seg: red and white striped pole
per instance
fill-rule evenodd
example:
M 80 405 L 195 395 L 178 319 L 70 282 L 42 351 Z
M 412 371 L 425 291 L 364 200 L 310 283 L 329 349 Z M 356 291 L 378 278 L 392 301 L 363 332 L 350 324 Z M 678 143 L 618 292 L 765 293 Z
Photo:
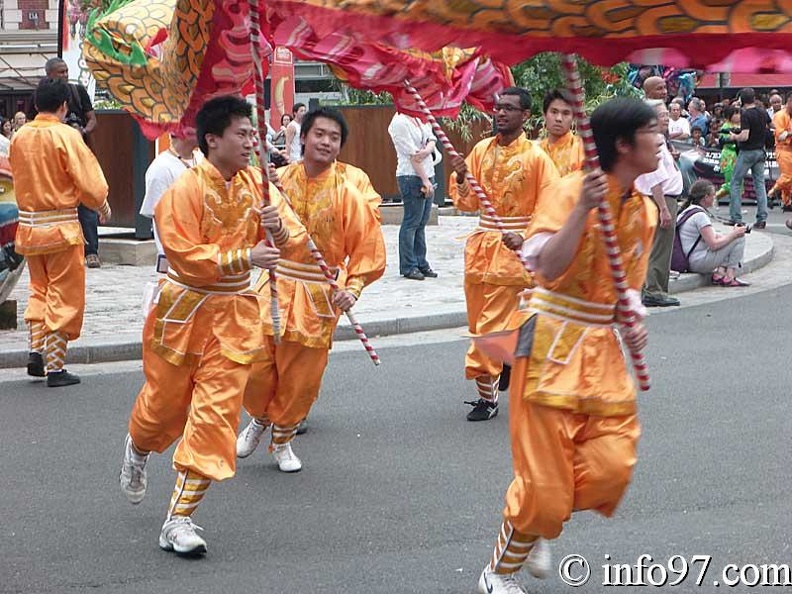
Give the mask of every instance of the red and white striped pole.
M 630 329 L 636 326 L 635 315 L 629 304 L 628 293 L 628 286 L 608 199 L 604 197 L 596 209 L 599 219 L 617 295 L 617 306 L 621 314 L 620 319 L 623 325 Z M 562 60 L 569 90 L 574 100 L 573 108 L 577 122 L 577 131 L 584 144 L 587 170 L 599 168 L 599 160 L 591 126 L 584 108 L 584 93 L 575 55 L 565 54 Z M 630 354 L 640 389 L 646 392 L 650 387 L 650 380 L 647 367 L 642 353 L 630 349 Z
M 322 271 L 332 290 L 338 292 L 340 288 L 336 281 L 335 275 L 330 268 L 312 238 L 308 234 L 306 244 L 312 256 Z M 377 353 L 371 344 L 367 336 L 351 310 L 347 310 L 345 313 L 356 335 L 363 345 L 375 366 L 381 365 L 381 361 Z M 274 184 L 288 201 L 288 198 L 283 187 L 277 182 Z
M 404 81 L 404 85 L 407 91 L 411 94 L 432 127 L 435 134 L 445 148 L 449 155 L 461 157 L 423 99 L 419 92 L 411 85 L 409 81 Z M 468 184 L 477 196 L 482 207 L 486 213 L 493 221 L 499 231 L 504 234 L 508 232 L 504 227 L 502 222 L 489 199 L 479 183 L 472 174 L 468 171 L 465 177 Z M 522 254 L 520 250 L 516 250 L 515 253 L 520 259 L 525 269 L 532 272 L 526 258 Z
M 266 122 L 264 82 L 264 72 L 261 54 L 261 38 L 259 4 L 259 0 L 249 0 L 250 20 L 250 39 L 255 75 L 256 104 L 258 133 L 258 150 L 259 164 L 262 170 L 262 186 L 263 206 L 268 206 L 270 202 L 269 183 L 267 175 Z M 273 328 L 273 339 L 276 344 L 280 342 L 280 332 L 281 324 L 276 274 L 274 270 L 269 270 L 268 273 L 271 297 L 270 302 L 271 315 Z M 267 241 L 271 246 L 275 246 L 274 239 L 269 229 L 265 230 Z

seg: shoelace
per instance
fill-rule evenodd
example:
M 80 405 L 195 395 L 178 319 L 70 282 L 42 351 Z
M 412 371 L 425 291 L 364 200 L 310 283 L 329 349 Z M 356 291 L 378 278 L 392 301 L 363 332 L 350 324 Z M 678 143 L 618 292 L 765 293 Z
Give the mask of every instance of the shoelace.
M 483 405 L 487 406 L 492 408 L 493 404 L 483 399 L 479 399 L 478 401 L 464 401 L 464 404 L 470 405 L 476 407 Z
M 175 520 L 178 525 L 174 527 L 174 530 L 179 529 L 191 528 L 193 530 L 198 530 L 203 531 L 204 529 L 196 524 L 192 521 L 191 517 L 187 516 L 172 516 L 171 521 Z
M 525 594 L 525 590 L 520 586 L 516 579 L 514 574 L 507 574 L 501 576 L 502 583 L 506 588 L 508 594 Z

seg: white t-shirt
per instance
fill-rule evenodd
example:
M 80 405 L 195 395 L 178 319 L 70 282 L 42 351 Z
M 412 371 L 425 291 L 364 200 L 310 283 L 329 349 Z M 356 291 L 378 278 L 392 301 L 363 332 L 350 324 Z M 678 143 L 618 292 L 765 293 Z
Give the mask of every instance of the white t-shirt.
M 674 160 L 667 146 L 663 144 L 660 149 L 661 155 L 657 169 L 651 173 L 643 174 L 637 177 L 634 182 L 636 189 L 640 192 L 648 196 L 652 197 L 652 189 L 655 185 L 660 184 L 664 195 L 669 196 L 679 196 L 683 191 L 683 181 L 681 173 Z
M 678 214 L 676 224 L 687 213 L 692 209 L 699 209 L 700 211 L 690 216 L 679 229 L 679 235 L 682 248 L 685 254 L 689 252 L 700 235 L 702 229 L 708 226 L 712 226 L 712 222 L 708 214 L 702 210 L 702 206 L 692 205 L 687 208 Z M 707 254 L 708 246 L 702 237 L 689 257 L 689 261 L 695 260 L 701 255 Z
M 153 218 L 155 208 L 165 192 L 188 167 L 181 159 L 170 151 L 166 150 L 159 154 L 151 163 L 145 174 L 145 195 L 140 210 L 140 214 L 149 218 Z M 158 254 L 165 254 L 157 234 L 156 224 L 154 226 L 154 236 L 157 247 Z
M 396 113 L 389 124 L 388 131 L 394 144 L 397 155 L 397 165 L 396 176 L 416 176 L 417 174 L 411 162 L 410 158 L 423 148 L 431 141 L 436 139 L 433 133 L 431 124 L 422 122 L 416 118 L 402 114 Z M 433 158 L 431 154 L 422 161 L 423 169 L 429 177 L 434 177 L 434 171 Z
M 302 160 L 302 148 L 300 136 L 301 132 L 301 124 L 295 121 L 288 123 L 287 132 L 290 128 L 296 131 L 291 143 L 287 148 L 289 162 L 293 164 Z
M 681 132 L 687 135 L 685 139 L 689 138 L 691 134 L 690 126 L 689 122 L 686 118 L 680 117 L 678 120 L 669 119 L 668 129 L 669 137 L 673 138 L 675 134 L 677 134 Z

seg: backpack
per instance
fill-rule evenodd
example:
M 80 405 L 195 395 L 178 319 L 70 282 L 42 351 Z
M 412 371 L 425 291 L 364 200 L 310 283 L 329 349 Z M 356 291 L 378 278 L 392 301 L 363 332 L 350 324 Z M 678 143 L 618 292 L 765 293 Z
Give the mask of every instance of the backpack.
M 693 215 L 699 212 L 706 212 L 702 207 L 696 207 L 688 210 L 676 224 L 673 245 L 670 269 L 682 273 L 688 271 L 689 265 L 689 257 L 698 245 L 702 238 L 700 233 L 693 245 L 687 253 L 684 252 L 679 232 L 682 225 Z

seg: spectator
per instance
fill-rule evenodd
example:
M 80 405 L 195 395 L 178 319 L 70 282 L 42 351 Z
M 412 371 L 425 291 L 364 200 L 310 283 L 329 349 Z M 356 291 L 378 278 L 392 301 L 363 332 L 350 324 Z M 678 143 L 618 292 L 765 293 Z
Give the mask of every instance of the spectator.
M 293 119 L 287 126 L 285 134 L 285 148 L 287 152 L 287 156 L 289 163 L 295 163 L 302 160 L 301 124 L 307 110 L 305 104 L 301 103 L 296 103 L 293 108 Z
M 399 235 L 399 250 L 400 274 L 411 280 L 423 280 L 427 277 L 436 278 L 438 274 L 433 271 L 426 258 L 425 228 L 429 218 L 434 194 L 434 170 L 432 156 L 436 142 L 431 125 L 416 118 L 396 112 L 391 121 L 388 130 L 397 153 L 397 167 L 396 176 L 403 205 L 403 217 Z
M 681 305 L 679 300 L 669 295 L 669 286 L 670 268 L 674 236 L 674 223 L 678 206 L 677 201 L 684 190 L 682 176 L 665 142 L 660 147 L 660 158 L 656 171 L 637 176 L 634 183 L 636 190 L 653 199 L 659 211 L 659 223 L 654 236 L 642 298 L 643 304 L 648 307 L 664 307 Z M 645 100 L 654 109 L 657 117 L 657 126 L 660 134 L 666 134 L 669 120 L 668 110 L 662 100 Z
M 724 105 L 720 102 L 716 102 L 713 107 L 712 118 L 720 119 L 722 120 L 724 116 Z
M 658 99 L 665 102 L 667 98 L 667 87 L 666 82 L 662 77 L 656 76 L 651 76 L 646 79 L 643 84 L 643 88 L 646 99 Z
M 13 122 L 13 131 L 15 132 L 19 130 L 27 121 L 27 117 L 25 113 L 20 111 L 14 115 Z
M 730 194 L 730 186 L 735 164 L 737 159 L 737 153 L 736 142 L 730 139 L 730 132 L 738 133 L 740 129 L 740 109 L 730 106 L 725 111 L 727 120 L 721 128 L 719 135 L 719 145 L 721 148 L 721 155 L 719 166 L 721 172 L 724 178 L 724 182 L 716 195 L 716 199 L 722 198 Z
M 704 274 L 712 274 L 712 284 L 728 287 L 741 287 L 749 284 L 736 277 L 736 272 L 742 265 L 745 243 L 746 226 L 737 224 L 728 234 L 717 234 L 713 229 L 711 220 L 706 210 L 714 203 L 716 194 L 713 184 L 707 180 L 697 180 L 691 187 L 689 198 L 677 218 L 679 236 L 683 252 L 688 255 L 688 271 Z M 693 214 L 689 214 L 692 209 L 698 210 Z
M 755 101 L 755 93 L 753 88 L 743 88 L 740 93 L 740 99 L 742 104 L 741 121 L 741 129 L 739 133 L 731 132 L 728 138 L 738 143 L 739 152 L 731 182 L 730 193 L 730 224 L 734 225 L 742 222 L 741 201 L 742 193 L 741 189 L 746 174 L 750 169 L 757 202 L 757 208 L 755 229 L 765 229 L 767 216 L 767 198 L 764 173 L 766 156 L 765 147 L 765 137 L 767 129 L 768 117 L 766 112 L 762 109 L 757 108 Z
M 682 105 L 676 101 L 672 101 L 669 107 L 669 118 L 668 135 L 670 140 L 685 141 L 691 137 L 690 125 L 687 119 L 682 116 Z
M 284 149 L 286 145 L 286 130 L 289 124 L 292 120 L 292 116 L 289 114 L 283 114 L 281 118 L 281 124 L 280 128 L 276 132 L 272 140 L 273 144 L 279 149 Z
M 88 92 L 81 84 L 68 83 L 69 77 L 68 65 L 60 58 L 55 57 L 48 60 L 45 65 L 46 76 L 51 79 L 61 79 L 67 82 L 69 90 L 68 111 L 65 123 L 79 130 L 86 144 L 91 147 L 91 133 L 96 129 L 97 119 Z M 81 203 L 78 207 L 78 214 L 80 223 L 86 243 L 85 250 L 85 265 L 90 268 L 101 268 L 101 261 L 98 254 L 99 243 L 98 234 L 98 226 L 99 222 L 97 212 L 85 206 Z
M 694 146 L 698 147 L 702 147 L 706 146 L 706 141 L 704 136 L 704 132 L 703 128 L 699 125 L 694 125 L 691 130 L 691 142 Z
M 778 93 L 774 93 L 770 95 L 769 101 L 770 107 L 766 110 L 771 120 L 774 118 L 775 114 L 782 110 L 783 104 L 783 100 L 782 96 Z
M 2 119 L 2 136 L 9 140 L 12 138 L 14 130 L 13 129 L 13 124 L 12 120 L 8 119 Z
M 708 126 L 707 117 L 704 111 L 704 104 L 701 99 L 693 97 L 688 104 L 688 111 L 690 119 L 689 122 L 691 130 L 691 136 L 693 128 L 697 126 L 701 128 L 702 136 L 706 136 L 708 132 Z

